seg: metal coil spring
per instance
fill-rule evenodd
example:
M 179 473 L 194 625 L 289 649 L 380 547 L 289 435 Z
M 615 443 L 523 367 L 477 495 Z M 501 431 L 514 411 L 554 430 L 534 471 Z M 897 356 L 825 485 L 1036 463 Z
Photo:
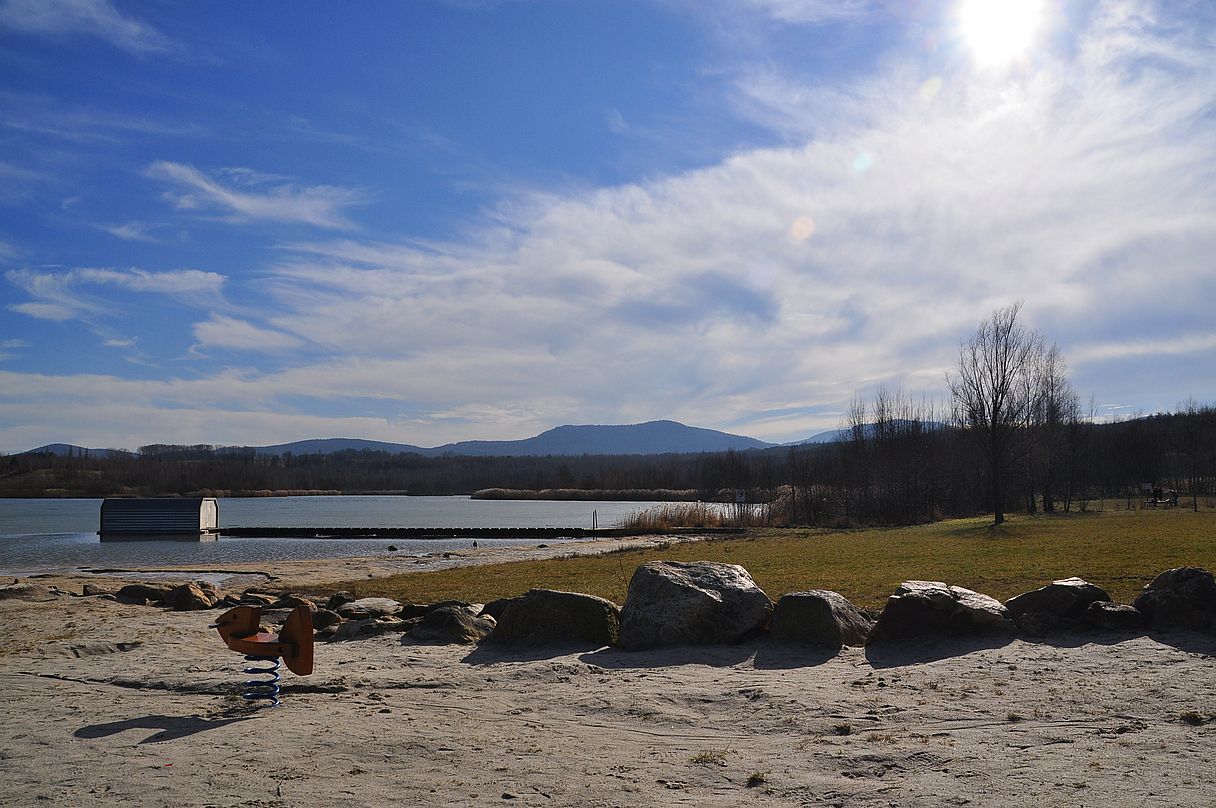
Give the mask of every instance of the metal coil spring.
M 270 707 L 279 707 L 280 681 L 279 669 L 281 660 L 277 657 L 254 655 L 246 655 L 246 661 L 252 663 L 268 663 L 264 665 L 248 665 L 243 669 L 246 674 L 270 677 L 263 679 L 249 679 L 244 682 L 245 690 L 242 697 L 248 701 L 255 701 L 264 700 L 269 702 Z

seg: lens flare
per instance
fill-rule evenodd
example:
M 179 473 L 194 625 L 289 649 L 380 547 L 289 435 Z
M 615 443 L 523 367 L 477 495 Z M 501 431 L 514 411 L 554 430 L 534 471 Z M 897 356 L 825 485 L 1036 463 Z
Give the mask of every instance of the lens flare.
M 789 229 L 790 236 L 795 240 L 804 242 L 810 239 L 815 231 L 815 224 L 812 218 L 805 216 L 800 216 L 794 220 Z

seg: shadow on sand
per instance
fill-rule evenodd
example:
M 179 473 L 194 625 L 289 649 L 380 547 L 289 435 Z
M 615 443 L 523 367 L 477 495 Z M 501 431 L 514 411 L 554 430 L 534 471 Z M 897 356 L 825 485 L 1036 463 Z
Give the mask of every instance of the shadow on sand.
M 543 661 L 576 654 L 585 655 L 598 649 L 585 644 L 567 643 L 536 645 L 503 645 L 482 642 L 460 661 L 470 665 L 487 665 L 501 663 L 518 663 Z
M 894 640 L 866 646 L 865 656 L 872 668 L 881 669 L 928 663 L 961 656 L 978 651 L 1000 648 L 1012 643 L 1016 636 L 1011 633 L 981 635 L 945 636 L 936 635 L 902 640 Z
M 1075 648 L 1090 644 L 1111 646 L 1139 638 L 1146 637 L 1157 643 L 1173 647 L 1184 652 L 1204 656 L 1216 656 L 1216 635 L 1186 628 L 1104 629 L 1080 628 L 1076 629 L 1060 629 L 1041 636 L 1018 636 L 1024 642 L 1062 648 Z
M 160 715 L 150 715 L 126 720 L 89 725 L 80 728 L 73 733 L 75 737 L 85 739 L 94 739 L 117 734 L 128 730 L 139 729 L 161 730 L 140 741 L 141 744 L 154 743 L 179 739 L 205 731 L 222 727 L 230 724 L 255 718 L 255 713 L 229 718 L 209 719 L 192 716 L 181 717 Z
M 701 665 L 713 667 L 730 667 L 750 660 L 757 651 L 758 641 L 751 641 L 737 645 L 677 646 L 636 650 L 626 650 L 614 647 L 607 647 L 579 656 L 580 660 L 586 663 L 610 669 L 636 669 L 670 667 L 688 665 Z
M 813 667 L 825 664 L 840 654 L 841 649 L 833 650 L 801 643 L 780 642 L 767 637 L 758 644 L 753 662 L 755 669 L 774 670 L 788 670 Z

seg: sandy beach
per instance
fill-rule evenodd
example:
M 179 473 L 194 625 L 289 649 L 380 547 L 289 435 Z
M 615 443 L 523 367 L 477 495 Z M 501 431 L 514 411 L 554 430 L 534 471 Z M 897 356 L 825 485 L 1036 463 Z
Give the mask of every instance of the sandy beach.
M 483 646 L 428 646 L 396 634 L 317 646 L 316 671 L 307 678 L 285 673 L 281 707 L 249 707 L 239 698 L 242 658 L 228 650 L 209 626 L 218 611 L 180 612 L 63 594 L 43 601 L 0 600 L 0 699 L 4 718 L 0 739 L 3 802 L 8 805 L 424 806 L 865 805 L 1211 805 L 1216 788 L 1216 637 L 1183 630 L 1142 634 L 1059 634 L 1040 641 L 941 642 L 845 649 L 835 656 L 760 640 L 745 645 L 630 652 L 611 648 L 506 650 Z M 359 564 L 343 561 L 334 569 L 263 569 L 283 590 L 344 577 Z M 79 593 L 80 578 L 37 580 Z M 363 564 L 362 575 L 386 572 Z

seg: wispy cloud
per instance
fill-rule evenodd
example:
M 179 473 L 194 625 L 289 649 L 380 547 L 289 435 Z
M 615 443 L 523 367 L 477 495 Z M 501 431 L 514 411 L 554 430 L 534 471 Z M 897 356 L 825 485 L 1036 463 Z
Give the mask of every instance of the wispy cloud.
M 219 208 L 238 221 L 264 220 L 312 225 L 329 229 L 350 229 L 355 226 L 342 214 L 345 208 L 365 201 L 367 194 L 355 189 L 332 186 L 299 186 L 292 184 L 277 184 L 264 191 L 248 190 L 236 187 L 237 182 L 224 183 L 189 165 L 158 160 L 147 169 L 147 176 L 173 184 L 182 190 L 171 192 L 167 195 L 179 210 Z M 234 169 L 225 169 L 226 176 L 240 181 L 255 178 L 259 184 L 267 184 L 270 180 L 254 173 L 234 173 Z
M 194 336 L 197 342 L 194 347 L 196 351 L 211 348 L 219 348 L 259 352 L 279 353 L 300 347 L 303 343 L 300 339 L 282 332 L 257 326 L 247 321 L 213 313 L 208 321 L 196 323 L 193 327 Z
M 122 309 L 95 294 L 96 287 L 114 287 L 131 292 L 168 295 L 189 303 L 206 306 L 213 305 L 221 298 L 225 277 L 217 273 L 192 270 L 153 272 L 137 269 L 120 270 L 96 268 L 79 268 L 63 271 L 51 271 L 27 269 L 12 270 L 5 273 L 7 281 L 28 294 L 34 300 L 10 305 L 10 309 L 36 318 L 60 321 L 86 316 L 117 315 Z
M 149 232 L 163 225 L 152 223 L 131 221 L 116 225 L 97 225 L 98 229 L 108 233 L 122 240 L 147 242 L 151 243 L 158 240 Z
M 743 0 L 741 6 L 763 13 L 780 22 L 811 25 L 843 20 L 859 20 L 873 13 L 879 8 L 879 4 L 871 0 Z
M 4 0 L 0 5 L 0 26 L 26 34 L 47 36 L 83 35 L 96 37 L 124 50 L 136 54 L 164 53 L 174 50 L 176 46 L 170 39 L 151 25 L 120 13 L 108 0 Z
M 0 341 L 0 361 L 8 360 L 16 356 L 19 351 L 30 346 L 25 340 L 19 339 L 5 339 Z

